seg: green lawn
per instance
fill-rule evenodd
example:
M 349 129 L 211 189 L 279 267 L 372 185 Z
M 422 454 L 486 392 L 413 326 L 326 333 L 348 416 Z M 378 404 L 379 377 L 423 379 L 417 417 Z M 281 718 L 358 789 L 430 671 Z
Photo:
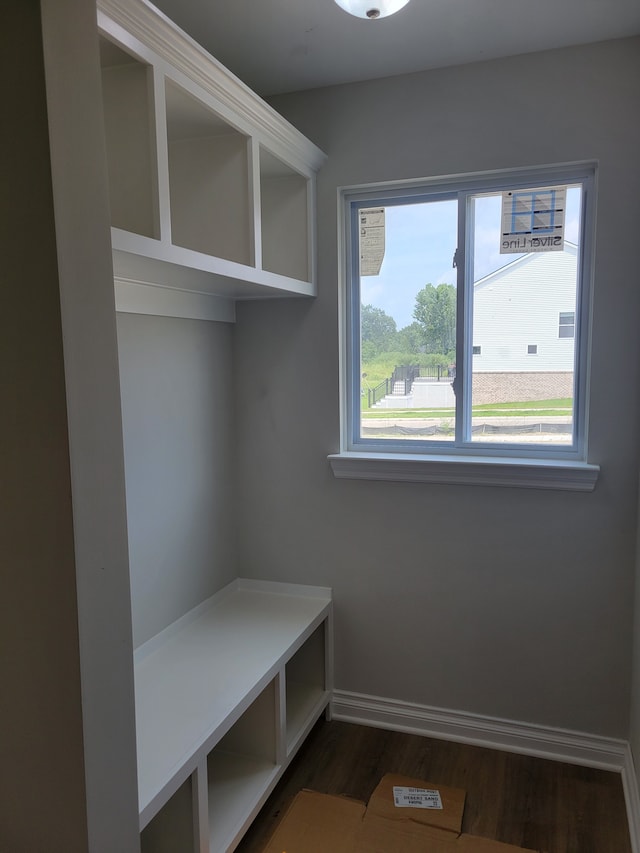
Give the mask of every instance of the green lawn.
M 539 417 L 565 415 L 571 415 L 573 410 L 572 398 L 559 398 L 540 401 L 528 402 L 513 402 L 497 404 L 486 404 L 473 407 L 472 416 L 507 417 L 515 417 L 530 416 Z M 381 409 L 363 410 L 362 417 L 368 419 L 376 419 L 392 417 L 397 418 L 453 418 L 455 414 L 454 408 L 437 408 L 403 409 Z

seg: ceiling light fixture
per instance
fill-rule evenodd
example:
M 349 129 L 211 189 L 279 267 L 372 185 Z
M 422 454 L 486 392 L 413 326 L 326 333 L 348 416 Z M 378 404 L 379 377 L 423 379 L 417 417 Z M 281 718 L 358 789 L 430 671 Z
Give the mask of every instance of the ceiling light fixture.
M 410 0 L 335 0 L 338 6 L 350 14 L 360 18 L 373 20 L 385 17 L 394 14 L 404 7 Z

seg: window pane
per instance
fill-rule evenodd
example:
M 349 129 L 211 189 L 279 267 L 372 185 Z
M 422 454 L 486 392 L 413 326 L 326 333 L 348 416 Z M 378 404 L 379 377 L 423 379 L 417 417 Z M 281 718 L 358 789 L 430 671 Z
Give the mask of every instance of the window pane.
M 378 271 L 371 259 L 380 246 L 380 235 L 367 228 L 367 210 L 360 210 L 360 356 L 360 411 L 359 438 L 366 440 L 389 439 L 403 441 L 453 441 L 455 437 L 455 398 L 452 387 L 455 369 L 456 323 L 456 271 L 452 265 L 457 243 L 457 200 L 408 202 L 377 209 L 384 211 L 384 258 Z
M 573 325 L 568 325 L 564 326 L 560 326 L 559 331 L 559 338 L 574 338 L 575 330 Z
M 566 202 L 565 241 L 561 250 L 511 254 L 499 254 L 502 193 L 479 195 L 472 199 L 474 218 L 472 336 L 474 347 L 481 346 L 482 360 L 473 359 L 471 370 L 471 442 L 571 445 L 573 440 L 575 347 L 574 340 L 580 224 L 581 192 L 580 187 L 568 187 Z M 535 345 L 527 344 L 533 337 Z

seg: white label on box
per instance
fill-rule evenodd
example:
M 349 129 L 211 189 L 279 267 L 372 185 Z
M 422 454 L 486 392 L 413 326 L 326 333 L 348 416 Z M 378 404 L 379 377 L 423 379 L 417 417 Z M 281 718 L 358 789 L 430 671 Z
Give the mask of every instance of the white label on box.
M 434 789 L 426 789 L 411 787 L 406 787 L 394 786 L 393 790 L 394 798 L 394 803 L 396 807 L 407 807 L 427 809 L 444 809 L 439 791 Z

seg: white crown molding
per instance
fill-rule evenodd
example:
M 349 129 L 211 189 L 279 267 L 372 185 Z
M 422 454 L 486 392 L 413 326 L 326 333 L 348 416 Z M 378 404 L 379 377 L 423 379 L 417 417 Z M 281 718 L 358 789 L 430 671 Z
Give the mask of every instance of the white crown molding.
M 194 82 L 219 102 L 246 121 L 249 125 L 258 129 L 265 142 L 270 142 L 275 154 L 286 152 L 287 162 L 292 162 L 292 154 L 298 153 L 300 171 L 307 172 L 310 165 L 316 171 L 326 162 L 326 155 L 292 126 L 238 78 L 207 52 L 192 38 L 146 0 L 97 0 L 99 27 L 105 31 L 109 31 L 108 19 L 117 24 Z

